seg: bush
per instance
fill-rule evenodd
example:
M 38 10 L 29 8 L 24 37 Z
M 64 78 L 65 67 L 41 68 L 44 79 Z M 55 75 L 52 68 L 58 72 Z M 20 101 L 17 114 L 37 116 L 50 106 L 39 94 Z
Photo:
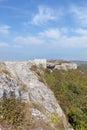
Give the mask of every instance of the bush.
M 79 94 L 81 93 L 79 87 L 76 86 L 72 84 L 70 84 L 67 86 L 70 91 L 78 95 Z
M 69 111 L 68 115 L 68 119 L 70 123 L 71 123 L 75 130 L 86 130 L 87 127 L 86 122 L 86 120 L 85 122 L 86 118 L 83 112 L 83 111 L 78 108 L 73 108 Z M 85 118 L 85 119 L 84 119 L 84 118 Z
M 60 104 L 61 107 L 65 113 L 68 119 L 71 124 L 75 129 L 76 130 L 87 130 L 87 73 L 86 75 L 84 71 L 84 75 L 80 69 L 74 70 L 65 71 L 59 70 L 54 70 L 51 72 L 50 72 L 46 69 L 44 72 L 44 77 L 49 88 L 53 91 L 55 96 Z

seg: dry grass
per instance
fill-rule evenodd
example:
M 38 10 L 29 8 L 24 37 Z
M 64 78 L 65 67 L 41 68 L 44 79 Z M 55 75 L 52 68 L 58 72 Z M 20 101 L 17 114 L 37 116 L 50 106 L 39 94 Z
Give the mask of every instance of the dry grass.
M 23 83 L 21 83 L 20 86 L 21 86 L 21 90 L 25 92 L 29 91 L 28 90 L 27 85 Z
M 20 100 L 12 98 L 8 98 L 10 99 L 7 99 L 0 101 L 0 123 L 2 126 L 2 127 L 6 128 L 11 128 L 11 130 L 20 130 L 24 129 L 23 130 L 28 128 L 30 124 L 30 117 L 29 104 L 27 103 L 21 102 Z M 6 129 L 8 130 L 10 129 Z
M 8 71 L 10 70 L 8 70 L 4 67 L 0 65 L 0 73 L 4 73 L 8 75 L 10 77 L 11 77 L 11 73 Z
M 36 65 L 32 65 L 30 69 L 32 69 L 30 70 L 36 72 L 38 68 Z
M 36 128 L 42 128 L 44 130 L 54 130 L 54 127 L 53 129 L 51 125 L 50 127 L 50 124 L 43 121 L 44 120 L 37 119 L 33 119 L 32 125 L 31 125 L 29 130 L 34 130 Z

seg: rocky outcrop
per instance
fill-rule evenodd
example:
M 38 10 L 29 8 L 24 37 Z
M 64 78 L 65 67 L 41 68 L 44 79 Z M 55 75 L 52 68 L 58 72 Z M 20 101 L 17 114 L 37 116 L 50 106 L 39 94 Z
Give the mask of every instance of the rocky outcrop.
M 56 65 L 55 64 L 55 69 L 63 70 L 67 71 L 68 70 L 73 70 L 77 69 L 77 64 L 73 63 L 62 63 L 59 65 L 60 64 Z
M 78 65 L 76 63 L 65 61 L 55 60 L 57 61 L 54 60 L 50 60 L 52 61 L 48 61 L 47 64 L 47 68 L 52 69 L 50 70 L 55 69 L 68 71 L 69 70 L 73 70 L 77 69 Z
M 5 73 L 5 71 L 0 72 L 0 98 L 5 98 L 10 96 L 14 96 L 15 98 L 19 98 L 24 101 L 29 103 L 31 107 L 30 109 L 31 111 L 31 119 L 36 120 L 34 119 L 40 120 L 45 123 L 47 123 L 49 124 L 51 129 L 54 130 L 60 130 L 60 126 L 61 128 L 61 130 L 68 130 L 68 123 L 66 118 L 60 106 L 54 96 L 53 92 L 43 83 L 38 80 L 38 78 L 35 73 L 30 70 L 31 63 L 26 61 L 27 62 L 4 62 L 4 63 L 6 67 L 5 69 L 8 71 L 9 71 L 10 75 L 7 74 L 9 73 Z M 54 117 L 57 121 L 57 117 L 59 121 L 59 126 L 55 127 L 57 126 L 55 124 L 58 122 L 55 122 L 52 120 Z M 39 127 L 43 130 L 45 129 L 41 126 L 38 126 L 37 125 L 37 129 L 39 129 L 38 127 Z M 36 130 L 36 128 L 34 129 L 31 130 Z M 62 128 L 61 126 L 62 124 Z
M 41 67 L 46 68 L 47 62 L 47 60 L 45 59 L 34 59 L 36 60 L 32 60 L 31 63 L 34 65 L 39 66 L 43 66 Z

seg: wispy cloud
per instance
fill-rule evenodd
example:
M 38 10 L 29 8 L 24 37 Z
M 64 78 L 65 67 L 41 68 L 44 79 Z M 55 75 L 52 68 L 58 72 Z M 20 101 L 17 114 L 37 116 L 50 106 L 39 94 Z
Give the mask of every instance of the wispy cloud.
M 43 31 L 45 32 L 40 32 L 39 35 L 41 35 L 42 38 L 45 39 L 45 43 L 46 45 L 46 40 L 49 41 L 51 47 L 52 46 L 56 48 L 57 47 L 66 47 L 70 48 L 72 47 L 76 48 L 80 47 L 78 48 L 83 47 L 87 47 L 87 31 L 86 29 L 78 28 L 73 30 L 73 35 L 69 35 L 71 32 L 72 31 L 67 28 L 54 28 L 52 29 L 53 28 Z
M 13 6 L 1 5 L 0 4 L 0 8 L 8 9 L 13 10 L 19 10 L 19 9 Z
M 0 42 L 0 47 L 9 47 L 9 44 L 4 42 Z
M 60 29 L 56 29 L 52 28 L 53 29 L 49 29 L 39 33 L 40 36 L 42 37 L 54 39 L 58 39 L 59 38 L 61 34 L 59 30 Z
M 67 27 L 63 27 L 61 28 L 50 28 L 46 30 L 44 30 L 44 31 L 39 33 L 40 36 L 45 38 L 54 39 L 56 40 L 62 38 L 62 35 L 64 37 L 66 33 L 66 36 L 68 32 L 68 28 Z
M 6 25 L 0 25 L 0 34 L 9 34 L 10 32 L 10 26 Z
M 87 36 L 87 29 L 79 28 L 77 30 L 76 28 L 76 33 L 79 34 L 81 35 L 79 36 Z
M 86 47 L 87 49 L 87 37 L 85 36 L 82 37 L 76 36 L 73 37 L 72 35 L 71 37 L 67 37 L 63 39 L 62 39 L 58 42 L 60 46 L 64 47 L 73 48 L 73 47 L 76 48 L 85 48 Z M 56 42 L 56 44 L 57 44 L 57 43 Z
M 70 34 L 72 30 L 71 30 L 66 27 L 66 28 L 64 27 L 62 28 L 50 28 L 41 32 L 37 33 L 37 35 L 28 36 L 22 37 L 24 36 L 19 36 L 15 37 L 13 42 L 14 42 L 13 48 L 14 47 L 18 47 L 16 48 L 24 47 L 28 47 L 32 45 L 32 46 L 34 45 L 35 46 L 39 46 L 40 44 L 40 48 L 42 45 L 43 47 L 50 46 L 52 48 L 62 47 L 65 48 L 83 48 L 87 47 L 87 31 L 86 29 L 78 28 L 73 30 L 73 35 L 68 35 Z
M 56 12 L 56 10 L 46 6 L 38 6 L 38 13 L 33 16 L 31 23 L 35 25 L 41 25 L 47 23 L 49 21 L 53 21 L 57 19 L 57 17 Z M 60 14 L 60 11 L 58 12 L 59 11 L 57 10 L 58 13 L 57 13 L 58 14 Z
M 74 5 L 70 7 L 70 11 L 73 15 L 75 19 L 75 21 L 81 25 L 82 26 L 87 26 L 87 8 L 82 6 L 74 6 Z
M 36 45 L 43 44 L 43 39 L 42 41 L 39 37 L 35 36 L 26 36 L 28 37 L 17 36 L 16 38 L 15 36 L 14 42 L 18 43 L 20 45 L 26 45 L 24 46 L 28 45 L 27 46 L 34 44 Z

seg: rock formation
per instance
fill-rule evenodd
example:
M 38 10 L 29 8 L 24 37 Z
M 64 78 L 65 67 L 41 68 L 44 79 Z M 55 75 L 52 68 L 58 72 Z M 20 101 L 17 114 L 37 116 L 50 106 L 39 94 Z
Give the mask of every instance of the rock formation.
M 73 69 L 74 70 L 78 68 L 76 67 L 78 67 L 76 63 L 66 61 L 58 60 L 49 60 L 51 61 L 47 61 L 47 68 L 52 69 L 56 69 L 68 71 L 66 70 L 72 70 Z
M 70 130 L 68 124 L 67 120 L 62 110 L 55 97 L 54 96 L 53 92 L 43 83 L 39 81 L 37 76 L 30 68 L 32 63 L 28 61 L 22 62 L 10 62 L 6 61 L 5 63 L 4 61 L 2 65 L 0 62 L 0 67 L 3 68 L 0 72 L 0 99 L 3 98 L 3 99 L 12 96 L 16 98 L 18 98 L 25 102 L 27 102 L 29 103 L 31 107 L 30 106 L 31 115 L 31 119 L 36 120 L 40 120 L 44 123 L 43 124 L 47 123 L 51 126 L 50 127 L 49 129 L 42 125 L 37 125 L 36 128 L 32 129 L 28 129 L 31 130 L 50 130 L 48 129 L 57 130 Z M 60 123 L 59 122 L 59 126 L 56 127 L 55 122 L 52 122 L 52 118 L 56 118 L 57 116 L 58 115 Z M 2 128 L 1 126 L 1 130 L 5 130 Z M 62 124 L 62 128 L 61 126 Z

